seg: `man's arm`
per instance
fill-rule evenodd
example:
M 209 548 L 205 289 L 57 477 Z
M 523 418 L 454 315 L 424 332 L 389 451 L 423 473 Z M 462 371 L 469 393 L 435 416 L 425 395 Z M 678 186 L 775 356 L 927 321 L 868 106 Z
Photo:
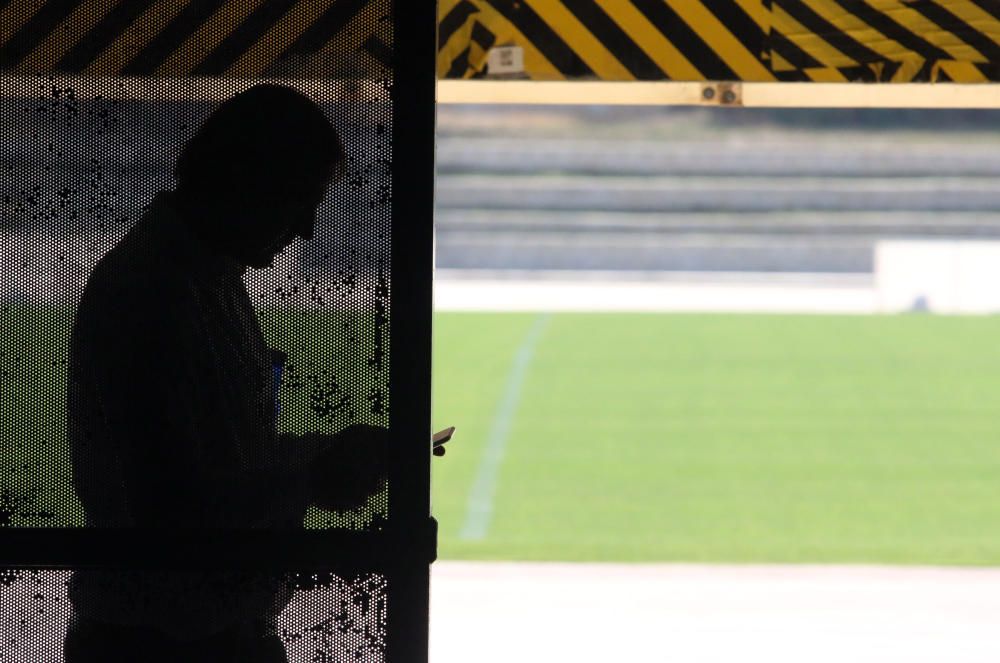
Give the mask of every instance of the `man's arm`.
M 311 433 L 302 435 L 282 434 L 281 439 L 282 448 L 286 450 L 289 466 L 306 470 L 308 482 L 312 487 L 311 494 L 319 507 L 331 510 L 344 510 L 362 506 L 370 495 L 379 491 L 387 478 L 388 430 L 380 427 L 358 424 L 348 427 L 336 434 Z
M 239 430 L 232 418 L 234 393 L 229 382 L 247 379 L 243 375 L 225 375 L 214 363 L 207 344 L 227 342 L 223 339 L 207 338 L 192 293 L 185 291 L 184 284 L 148 284 L 141 288 L 133 282 L 91 312 L 94 334 L 90 335 L 95 387 L 121 456 L 130 510 L 138 525 L 167 527 L 230 526 L 266 526 L 303 517 L 310 495 L 307 473 L 300 467 L 285 463 L 269 470 L 239 468 L 239 459 L 225 457 L 234 449 L 240 449 Z

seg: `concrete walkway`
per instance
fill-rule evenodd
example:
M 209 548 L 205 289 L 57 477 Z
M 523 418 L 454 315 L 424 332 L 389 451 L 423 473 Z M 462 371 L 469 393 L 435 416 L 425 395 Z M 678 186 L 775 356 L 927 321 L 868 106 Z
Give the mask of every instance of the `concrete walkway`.
M 774 566 L 469 563 L 444 561 L 433 566 L 431 641 L 431 663 L 567 662 L 776 663 L 995 663 L 1000 660 L 1000 569 L 839 566 Z
M 837 566 L 756 566 L 655 564 L 651 565 L 463 562 L 441 561 L 432 566 L 431 625 L 431 663 L 440 663 L 956 663 L 997 663 L 1000 659 L 1000 569 Z M 318 649 L 331 661 L 351 661 L 359 651 L 366 662 L 382 661 L 379 651 L 366 648 L 365 636 L 378 633 L 383 607 L 364 598 L 367 592 L 379 593 L 382 581 L 374 578 L 352 584 L 341 583 L 299 594 L 279 619 L 291 663 L 315 661 Z M 0 584 L 0 662 L 42 661 L 57 663 L 70 613 L 66 592 L 68 571 L 46 571 Z M 343 622 L 354 627 L 344 632 Z

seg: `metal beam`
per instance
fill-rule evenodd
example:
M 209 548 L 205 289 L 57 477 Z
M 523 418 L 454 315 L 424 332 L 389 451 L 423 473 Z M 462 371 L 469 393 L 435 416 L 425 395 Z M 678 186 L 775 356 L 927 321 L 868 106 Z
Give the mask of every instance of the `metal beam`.
M 645 82 L 484 80 L 439 80 L 437 86 L 437 100 L 440 104 L 602 105 L 727 106 L 825 108 L 965 108 L 1000 109 L 1000 84 L 913 83 L 909 84 L 829 83 L 738 83 L 716 82 Z

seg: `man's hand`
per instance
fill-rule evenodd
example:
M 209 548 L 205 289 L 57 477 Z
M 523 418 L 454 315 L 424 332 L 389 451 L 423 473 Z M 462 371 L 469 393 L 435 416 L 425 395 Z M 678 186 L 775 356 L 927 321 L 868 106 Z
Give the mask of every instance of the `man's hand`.
M 303 441 L 321 449 L 310 465 L 309 472 L 310 493 L 315 504 L 323 509 L 343 511 L 362 506 L 369 496 L 380 491 L 386 482 L 389 441 L 388 430 L 380 427 L 357 424 L 349 427 L 334 436 L 314 433 L 303 436 Z
M 356 508 L 364 504 L 368 497 L 382 490 L 387 479 L 389 446 L 389 431 L 385 428 L 361 424 L 355 424 L 335 435 L 310 433 L 297 437 L 294 443 L 309 451 L 310 460 L 307 472 L 311 499 L 319 508 L 341 511 Z M 442 456 L 445 452 L 445 445 L 451 438 L 454 431 L 453 426 L 433 435 L 432 448 L 435 456 Z

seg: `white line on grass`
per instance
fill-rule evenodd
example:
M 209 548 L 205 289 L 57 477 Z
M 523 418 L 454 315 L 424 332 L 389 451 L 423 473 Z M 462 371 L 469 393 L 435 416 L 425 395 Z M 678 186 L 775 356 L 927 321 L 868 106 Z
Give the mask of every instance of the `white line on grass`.
M 466 517 L 459 537 L 464 540 L 481 540 L 485 538 L 491 521 L 497 481 L 512 421 L 517 409 L 524 380 L 538 342 L 551 318 L 550 314 L 543 314 L 536 318 L 521 344 L 516 355 L 499 405 L 490 430 L 474 483 L 469 495 Z

